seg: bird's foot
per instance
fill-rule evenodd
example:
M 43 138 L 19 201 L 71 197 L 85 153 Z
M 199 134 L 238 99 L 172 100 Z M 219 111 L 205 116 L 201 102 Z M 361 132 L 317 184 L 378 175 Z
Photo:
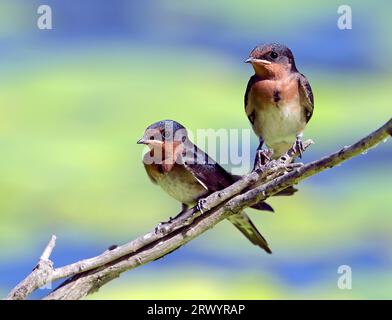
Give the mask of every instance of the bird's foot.
M 254 171 L 258 170 L 262 170 L 265 165 L 270 161 L 271 161 L 272 152 L 271 150 L 259 149 L 261 150 L 257 150 L 256 155 L 253 172 Z
M 303 153 L 305 150 L 304 144 L 299 136 L 297 136 L 296 140 L 292 148 L 294 152 L 299 154 L 299 158 L 302 158 Z
M 202 214 L 204 214 L 204 212 L 210 210 L 210 208 L 206 207 L 206 199 L 202 198 L 198 200 L 197 205 L 197 207 L 196 205 L 198 211 Z

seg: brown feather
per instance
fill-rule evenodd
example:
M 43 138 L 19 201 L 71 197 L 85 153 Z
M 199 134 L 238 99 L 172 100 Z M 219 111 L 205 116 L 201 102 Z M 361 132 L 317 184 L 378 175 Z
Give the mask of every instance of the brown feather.
M 310 84 L 307 79 L 303 74 L 300 74 L 298 81 L 300 97 L 301 105 L 305 107 L 305 112 L 306 122 L 308 122 L 312 116 L 314 108 L 314 99 L 312 90 Z

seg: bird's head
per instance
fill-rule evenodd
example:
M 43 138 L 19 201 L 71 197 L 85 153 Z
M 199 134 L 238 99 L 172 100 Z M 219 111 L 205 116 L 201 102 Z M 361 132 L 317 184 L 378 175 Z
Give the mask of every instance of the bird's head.
M 275 43 L 269 44 L 264 44 L 256 46 L 251 52 L 248 59 L 244 63 L 251 63 L 255 71 L 256 75 L 263 77 L 278 77 L 282 75 L 286 74 L 292 71 L 297 71 L 295 64 L 294 57 L 290 49 L 284 45 Z
M 145 164 L 161 164 L 164 171 L 169 172 L 174 167 L 175 163 L 180 163 L 181 159 L 180 155 L 184 154 L 186 147 L 185 143 L 191 144 L 185 128 L 177 122 L 172 120 L 164 120 L 155 123 L 147 127 L 142 138 L 137 143 L 146 145 L 150 148 L 150 152 L 146 154 L 143 160 Z
M 140 144 L 144 144 L 148 146 L 152 149 L 157 148 L 163 148 L 168 144 L 177 146 L 185 142 L 188 138 L 186 129 L 182 125 L 175 121 L 171 120 L 163 120 L 155 123 L 147 127 L 142 138 L 136 143 Z

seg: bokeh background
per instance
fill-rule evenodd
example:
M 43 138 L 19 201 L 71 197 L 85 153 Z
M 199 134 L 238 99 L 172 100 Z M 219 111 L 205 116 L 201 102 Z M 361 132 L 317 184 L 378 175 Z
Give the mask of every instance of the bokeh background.
M 392 38 L 391 1 L 343 1 L 353 8 L 353 29 L 341 31 L 337 27 L 339 1 L 253 1 L 201 0 L 193 1 L 57 0 L 1 0 L 0 8 L 0 295 L 4 295 L 32 269 L 51 234 L 58 235 L 58 243 L 53 255 L 56 267 L 98 254 L 112 244 L 121 244 L 149 230 L 159 221 L 165 220 L 179 209 L 178 204 L 150 182 L 141 165 L 141 147 L 135 144 L 146 126 L 159 119 L 174 118 L 192 130 L 203 128 L 250 128 L 243 111 L 243 94 L 252 69 L 242 62 L 257 43 L 275 41 L 285 43 L 294 51 L 299 69 L 306 74 L 312 85 L 315 97 L 315 113 L 304 135 L 317 143 L 306 152 L 303 161 L 310 161 L 353 142 L 387 121 L 392 114 Z M 388 141 L 362 156 L 302 182 L 295 197 L 270 199 L 276 214 L 248 211 L 269 241 L 275 254 L 269 256 L 250 244 L 227 222 L 223 222 L 179 250 L 160 260 L 126 273 L 89 298 L 96 299 L 113 299 L 202 298 L 291 299 L 314 298 L 359 299 L 392 298 L 392 201 L 391 174 L 392 142 Z M 37 7 L 41 4 L 49 4 L 53 11 L 53 30 L 38 30 L 37 25 Z M 349 265 L 352 269 L 352 290 L 338 290 L 339 265 Z M 37 298 L 47 294 L 49 290 L 39 290 L 33 297 Z M 252 147 L 256 149 L 257 139 L 252 134 Z

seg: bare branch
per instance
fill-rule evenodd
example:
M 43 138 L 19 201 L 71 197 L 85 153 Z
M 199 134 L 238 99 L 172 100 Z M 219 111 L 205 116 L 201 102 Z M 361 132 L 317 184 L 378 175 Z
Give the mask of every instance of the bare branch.
M 55 246 L 56 242 L 56 236 L 54 235 L 53 234 L 49 242 L 43 252 L 40 258 L 41 261 L 45 261 L 49 260 L 51 254 Z
M 50 280 L 53 268 L 53 263 L 49 259 L 52 252 L 55 246 L 56 236 L 53 235 L 44 250 L 40 258 L 38 263 L 32 271 L 28 277 L 27 277 L 12 290 L 6 298 L 6 299 L 19 300 L 25 299 L 29 295 L 35 290 L 49 282 Z
M 58 279 L 68 278 L 65 282 L 47 296 L 46 299 L 80 299 L 97 290 L 106 283 L 117 277 L 123 272 L 157 259 L 175 250 L 212 227 L 223 219 L 275 194 L 284 189 L 295 184 L 304 179 L 341 163 L 375 146 L 392 134 L 392 118 L 387 123 L 377 130 L 350 146 L 345 147 L 339 151 L 323 158 L 301 166 L 293 166 L 290 162 L 298 155 L 291 150 L 282 158 L 267 163 L 262 170 L 248 174 L 244 178 L 225 189 L 214 193 L 207 197 L 203 203 L 203 214 L 198 213 L 196 208 L 190 209 L 183 215 L 173 221 L 159 232 L 152 231 L 124 245 L 109 249 L 99 256 L 81 261 L 59 268 L 54 269 L 49 258 L 55 244 L 55 237 L 52 238 L 41 257 L 40 261 L 31 274 L 13 289 L 6 299 L 24 299 L 35 290 L 41 286 Z M 305 146 L 309 146 L 312 141 L 306 141 Z

